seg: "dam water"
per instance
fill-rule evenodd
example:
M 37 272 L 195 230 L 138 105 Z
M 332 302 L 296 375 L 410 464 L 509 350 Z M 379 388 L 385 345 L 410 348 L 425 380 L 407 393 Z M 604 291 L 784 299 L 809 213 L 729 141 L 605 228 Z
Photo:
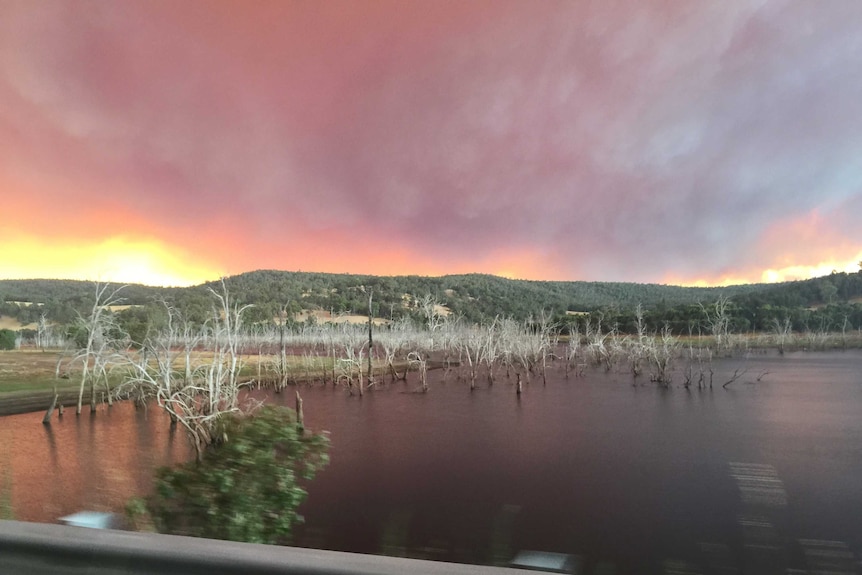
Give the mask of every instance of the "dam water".
M 857 573 L 862 545 L 862 352 L 849 351 L 760 355 L 715 361 L 712 389 L 683 388 L 679 371 L 668 389 L 624 373 L 587 370 L 585 377 L 565 377 L 561 369 L 549 369 L 546 385 L 535 375 L 519 399 L 502 371 L 490 386 L 483 376 L 474 391 L 454 372 L 430 371 L 428 393 L 416 393 L 416 381 L 387 383 L 358 398 L 330 385 L 301 386 L 307 427 L 329 433 L 331 463 L 312 481 L 294 542 L 298 545 L 368 553 L 382 553 L 469 563 L 506 563 L 518 550 L 536 550 L 578 555 L 584 572 L 784 573 L 788 568 Z M 81 509 L 121 511 L 127 499 L 150 491 L 155 467 L 186 460 L 191 453 L 181 429 L 173 432 L 159 409 L 135 410 L 130 404 L 118 404 L 78 418 L 70 411 L 49 426 L 41 425 L 42 413 L 0 417 L 0 497 L 7 500 L 17 520 L 50 522 Z M 267 396 L 267 400 L 293 406 L 293 392 Z M 745 373 L 724 390 L 721 386 L 737 369 Z

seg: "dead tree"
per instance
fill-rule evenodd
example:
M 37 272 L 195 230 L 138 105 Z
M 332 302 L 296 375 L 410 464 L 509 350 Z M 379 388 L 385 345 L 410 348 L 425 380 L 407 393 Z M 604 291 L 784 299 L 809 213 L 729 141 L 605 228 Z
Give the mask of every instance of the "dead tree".
M 45 351 L 45 348 L 50 328 L 47 320 L 47 316 L 45 312 L 42 312 L 37 323 L 37 327 L 36 342 L 37 346 L 41 351 Z
M 476 383 L 477 368 L 482 358 L 485 345 L 484 336 L 478 329 L 474 328 L 463 334 L 462 335 L 460 345 L 461 350 L 466 358 L 470 373 L 470 389 L 474 391 Z
M 726 389 L 726 388 L 733 383 L 743 376 L 748 370 L 748 368 L 742 369 L 737 368 L 727 381 L 721 387 Z
M 95 411 L 95 386 L 98 378 L 106 373 L 103 354 L 112 348 L 111 331 L 115 326 L 109 310 L 110 306 L 119 304 L 123 299 L 118 295 L 125 286 L 110 289 L 111 285 L 107 283 L 95 282 L 95 299 L 89 315 L 85 318 L 79 316 L 79 326 L 86 334 L 86 341 L 74 359 L 81 362 L 82 368 L 76 414 L 81 415 L 84 391 L 89 383 L 91 394 L 91 410 Z M 111 393 L 108 379 L 105 375 L 104 380 L 107 394 L 110 398 Z
M 673 335 L 669 326 L 665 325 L 660 335 L 655 337 L 648 350 L 648 354 L 651 370 L 651 381 L 661 384 L 666 387 L 670 384 L 672 376 L 672 369 L 673 361 L 678 355 L 680 345 L 676 337 Z
M 173 305 L 163 301 L 166 312 L 166 324 L 163 330 L 148 335 L 138 355 L 130 355 L 128 362 L 130 374 L 126 381 L 117 391 L 120 396 L 132 398 L 139 404 L 143 404 L 150 400 L 172 396 L 175 391 L 194 384 L 197 369 L 193 353 L 204 337 L 203 331 L 192 326 Z M 177 423 L 177 415 L 167 409 L 173 425 Z M 177 363 L 182 355 L 182 372 L 178 371 Z
M 551 321 L 551 316 L 543 308 L 540 313 L 538 324 L 536 327 L 537 331 L 536 336 L 538 339 L 538 351 L 541 357 L 541 364 L 543 384 L 546 384 L 546 378 L 547 360 L 556 344 L 556 338 L 557 324 Z
M 418 370 L 421 388 L 422 393 L 428 392 L 427 375 L 427 361 L 419 351 L 414 351 L 409 354 L 407 359 L 411 366 L 415 366 Z
M 773 319 L 773 327 L 776 335 L 778 351 L 780 355 L 784 355 L 785 351 L 785 346 L 792 334 L 792 320 L 787 316 L 782 323 L 776 318 Z
M 278 354 L 274 366 L 277 380 L 275 386 L 276 393 L 280 393 L 287 385 L 288 371 L 286 348 L 286 324 L 289 305 L 286 303 L 280 308 L 277 320 L 278 331 L 279 335 L 279 347 Z
M 296 405 L 296 425 L 299 432 L 302 433 L 304 430 L 304 423 L 303 402 L 298 389 L 295 391 Z
M 419 308 L 424 316 L 427 329 L 432 334 L 441 328 L 445 322 L 445 317 L 438 312 L 439 305 L 438 301 L 432 295 L 427 295 L 416 301 Z
M 223 279 L 220 291 L 210 290 L 216 303 L 208 336 L 210 357 L 207 361 L 196 362 L 190 351 L 193 342 L 186 340 L 185 346 L 186 356 L 185 376 L 181 381 L 174 377 L 173 361 L 169 361 L 170 354 L 162 355 L 154 369 L 140 356 L 130 363 L 133 374 L 132 381 L 147 388 L 147 392 L 154 395 L 160 407 L 166 410 L 187 432 L 198 460 L 202 459 L 208 446 L 223 439 L 218 434 L 218 424 L 222 415 L 239 411 L 240 373 L 242 366 L 240 343 L 243 313 L 249 306 L 241 306 L 234 303 Z M 170 344 L 165 342 L 164 347 L 169 348 Z
M 719 296 L 718 300 L 709 306 L 700 305 L 701 309 L 704 313 L 707 326 L 712 334 L 716 344 L 716 349 L 720 354 L 723 347 L 727 345 L 727 339 L 730 332 L 730 299 L 724 296 Z
M 367 374 L 366 378 L 370 387 L 373 383 L 372 368 L 373 335 L 373 310 L 372 301 L 373 291 L 370 287 L 368 290 L 368 344 L 367 367 Z

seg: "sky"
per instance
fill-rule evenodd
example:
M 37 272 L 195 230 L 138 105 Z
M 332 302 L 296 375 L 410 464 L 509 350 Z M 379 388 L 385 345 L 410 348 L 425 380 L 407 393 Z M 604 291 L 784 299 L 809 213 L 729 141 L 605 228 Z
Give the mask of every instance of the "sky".
M 65 278 L 185 286 L 258 268 L 388 275 L 480 272 L 526 279 L 646 282 L 699 285 L 791 280 L 857 269 L 862 253 L 862 6 L 858 0 L 589 1 L 259 0 L 0 0 L 0 278 Z

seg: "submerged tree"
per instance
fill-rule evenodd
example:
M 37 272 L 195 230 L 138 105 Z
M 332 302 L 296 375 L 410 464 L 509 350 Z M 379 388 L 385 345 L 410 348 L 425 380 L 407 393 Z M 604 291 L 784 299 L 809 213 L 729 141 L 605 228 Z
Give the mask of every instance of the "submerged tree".
M 707 327 L 715 339 L 716 350 L 720 353 L 727 344 L 728 336 L 730 332 L 730 299 L 724 296 L 719 296 L 715 302 L 708 306 L 700 305 L 702 311 L 705 317 Z
M 117 337 L 119 330 L 110 311 L 110 307 L 119 304 L 123 301 L 119 294 L 127 286 L 121 286 L 111 289 L 111 285 L 107 283 L 95 282 L 95 299 L 88 317 L 80 316 L 78 320 L 78 333 L 80 334 L 79 349 L 73 361 L 81 361 L 82 368 L 76 414 L 80 416 L 85 388 L 89 385 L 91 396 L 91 412 L 96 410 L 96 385 L 100 382 L 104 384 L 107 401 L 111 404 L 112 398 L 108 376 L 108 365 L 117 359 L 115 355 L 121 338 Z
M 289 542 L 294 524 L 303 521 L 297 510 L 307 494 L 301 483 L 309 480 L 328 463 L 328 438 L 319 434 L 304 434 L 298 427 L 293 411 L 285 407 L 267 406 L 249 414 L 233 413 L 220 419 L 216 428 L 218 437 L 224 439 L 208 447 L 204 458 L 171 468 L 162 468 L 157 472 L 156 493 L 145 503 L 158 532 L 259 543 L 282 544 Z
M 194 447 L 197 460 L 201 460 L 206 449 L 220 438 L 217 432 L 220 417 L 240 411 L 239 396 L 242 385 L 240 378 L 242 363 L 240 341 L 244 333 L 242 329 L 243 312 L 249 307 L 235 304 L 223 280 L 220 291 L 210 290 L 216 302 L 211 321 L 204 331 L 196 331 L 172 307 L 168 306 L 168 327 L 165 331 L 146 343 L 142 351 L 129 361 L 130 377 L 121 391 L 128 397 L 146 398 L 154 397 L 160 406 L 168 412 L 173 422 L 179 423 L 186 431 Z M 182 352 L 184 373 L 178 374 L 175 362 Z M 199 344 L 208 346 L 206 353 L 194 355 Z

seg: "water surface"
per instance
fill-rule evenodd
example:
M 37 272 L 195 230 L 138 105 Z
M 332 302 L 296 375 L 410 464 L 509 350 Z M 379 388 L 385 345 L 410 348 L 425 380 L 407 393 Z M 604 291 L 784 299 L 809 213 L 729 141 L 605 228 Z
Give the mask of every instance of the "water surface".
M 685 565 L 699 571 L 780 572 L 789 567 L 816 568 L 818 541 L 835 542 L 846 556 L 862 550 L 862 354 L 855 352 L 755 356 L 716 362 L 713 389 L 686 389 L 676 383 L 666 390 L 643 380 L 638 386 L 624 373 L 588 372 L 587 377 L 565 379 L 562 372 L 552 371 L 545 386 L 535 377 L 518 400 L 512 381 L 502 377 L 473 391 L 452 372 L 444 382 L 442 371 L 433 372 L 428 394 L 413 393 L 415 382 L 388 384 L 359 398 L 325 385 L 302 389 L 308 427 L 331 433 L 331 464 L 312 484 L 303 509 L 307 522 L 297 533 L 298 544 L 342 550 L 389 553 L 485 564 L 505 559 L 521 548 L 581 555 L 588 570 L 611 565 L 619 572 L 658 572 Z M 45 429 L 39 413 L 0 418 L 0 465 L 11 467 L 13 508 L 18 519 L 47 522 L 80 509 L 120 509 L 127 497 L 151 489 L 152 468 L 189 457 L 189 449 L 181 433 L 173 436 L 163 414 L 120 405 L 78 419 L 69 414 Z M 720 387 L 738 367 L 748 371 L 727 389 Z M 292 392 L 272 399 L 292 405 Z M 841 562 L 837 569 L 853 569 L 853 559 Z

